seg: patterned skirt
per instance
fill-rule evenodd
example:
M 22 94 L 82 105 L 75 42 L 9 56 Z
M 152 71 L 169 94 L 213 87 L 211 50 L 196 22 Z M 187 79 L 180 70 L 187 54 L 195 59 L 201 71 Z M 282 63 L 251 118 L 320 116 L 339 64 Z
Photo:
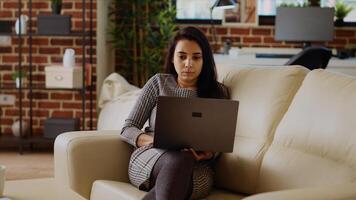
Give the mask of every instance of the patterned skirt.
M 133 152 L 131 156 L 128 170 L 130 182 L 141 190 L 148 191 L 150 183 L 149 183 L 151 172 L 155 164 L 160 157 L 166 150 L 154 148 L 151 146 L 145 146 L 137 149 Z M 213 171 L 209 163 L 210 162 L 197 162 L 194 167 L 193 176 L 193 188 L 192 192 L 191 199 L 199 199 L 204 197 L 208 195 L 212 187 L 213 183 Z

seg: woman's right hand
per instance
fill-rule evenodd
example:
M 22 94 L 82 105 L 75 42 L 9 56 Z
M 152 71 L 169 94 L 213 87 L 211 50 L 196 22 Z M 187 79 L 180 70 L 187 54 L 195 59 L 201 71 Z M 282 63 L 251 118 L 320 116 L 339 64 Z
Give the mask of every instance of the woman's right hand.
M 149 145 L 153 143 L 153 136 L 151 136 L 145 133 L 141 134 L 140 134 L 137 140 L 137 146 L 140 147 Z

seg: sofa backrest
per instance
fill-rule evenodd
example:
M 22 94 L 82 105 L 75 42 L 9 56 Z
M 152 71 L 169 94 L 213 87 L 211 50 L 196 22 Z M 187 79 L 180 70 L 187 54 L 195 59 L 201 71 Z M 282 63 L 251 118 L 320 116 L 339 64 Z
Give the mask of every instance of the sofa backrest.
M 300 86 L 305 76 L 310 70 L 299 66 L 266 67 L 260 68 L 253 67 L 239 68 L 230 68 L 221 66 L 217 66 L 218 70 L 219 80 L 225 84 L 230 90 L 231 99 L 240 101 L 236 131 L 236 135 L 233 153 L 222 154 L 216 164 L 216 176 L 215 178 L 217 187 L 239 192 L 250 194 L 255 193 L 257 187 L 259 172 L 263 156 L 271 143 L 277 126 L 287 109 L 296 92 Z
M 332 184 L 352 181 L 356 181 L 356 78 L 340 74 L 336 74 L 322 70 L 314 70 L 308 74 L 286 113 L 278 126 L 272 143 L 265 155 L 262 162 L 258 184 L 258 192 Z

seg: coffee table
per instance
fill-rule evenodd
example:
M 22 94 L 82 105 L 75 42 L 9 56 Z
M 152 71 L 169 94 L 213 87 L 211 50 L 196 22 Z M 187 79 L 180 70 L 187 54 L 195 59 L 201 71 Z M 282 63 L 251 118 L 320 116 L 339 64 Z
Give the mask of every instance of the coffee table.
M 38 200 L 42 199 L 49 200 L 87 200 L 70 189 L 57 183 L 54 178 L 46 178 L 44 179 L 29 179 L 25 180 L 7 181 L 5 183 L 4 196 L 0 199 L 19 200 Z

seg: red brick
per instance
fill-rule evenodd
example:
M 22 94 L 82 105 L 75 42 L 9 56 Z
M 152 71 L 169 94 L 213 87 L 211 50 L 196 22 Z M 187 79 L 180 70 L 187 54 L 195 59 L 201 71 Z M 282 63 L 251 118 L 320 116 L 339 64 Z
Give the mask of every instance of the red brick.
M 252 29 L 252 35 L 271 35 L 271 29 L 266 29 L 259 28 L 255 29 Z
M 46 8 L 50 8 L 49 2 L 32 2 L 32 7 L 33 9 Z
M 51 95 L 51 99 L 60 100 L 71 100 L 73 99 L 73 95 L 72 94 L 58 93 L 52 93 Z
M 3 58 L 3 62 L 6 63 L 14 63 L 19 61 L 19 60 L 18 56 L 8 56 L 4 55 Z
M 63 2 L 62 7 L 64 9 L 72 9 L 73 7 L 73 3 L 71 2 Z
M 327 43 L 330 45 L 344 45 L 348 42 L 347 41 L 346 39 L 342 39 L 338 38 L 340 39 L 335 39 L 332 41 Z
M 1 120 L 1 125 L 12 125 L 14 122 L 14 120 L 8 118 L 4 118 L 2 119 Z
M 46 110 L 39 110 L 33 111 L 33 116 L 40 117 L 48 117 L 49 115 L 49 109 L 48 111 L 46 107 Z M 38 125 L 40 124 L 39 122 Z M 43 107 L 42 109 L 44 109 Z
M 33 92 L 33 98 L 36 99 L 48 99 L 49 97 L 48 93 L 40 92 Z
M 335 32 L 335 36 L 338 37 L 351 37 L 355 36 L 355 31 L 351 30 L 336 30 Z
M 275 41 L 276 40 L 272 37 L 263 37 L 263 43 L 277 43 L 281 44 L 283 42 Z
M 261 37 L 243 37 L 243 43 L 261 43 Z
M 5 110 L 4 114 L 5 112 L 5 116 L 18 116 L 19 112 L 19 110 L 17 109 L 9 109 Z
M 82 12 L 80 11 L 65 11 L 64 10 L 63 15 L 71 15 L 73 19 L 74 18 L 78 18 L 81 19 L 82 17 Z M 86 19 L 88 19 L 87 17 Z
M 34 63 L 38 63 L 36 64 L 41 63 L 48 63 L 48 57 L 46 56 L 32 56 L 32 62 Z M 29 57 L 27 57 L 27 61 L 29 61 Z
M 50 116 L 54 117 L 58 117 L 71 118 L 73 117 L 73 112 L 71 111 L 53 111 L 52 115 Z
M 33 38 L 32 40 L 32 44 L 35 45 L 48 45 L 49 44 L 49 40 L 46 38 Z
M 10 65 L 5 65 L 1 64 L 0 67 L 0 71 L 8 71 L 12 70 L 12 66 Z
M 60 48 L 52 47 L 44 48 L 46 47 L 42 47 L 40 48 L 39 49 L 39 53 L 42 54 L 60 54 L 61 52 L 60 53 Z
M 39 107 L 43 109 L 43 108 L 47 109 L 52 108 L 60 108 L 60 103 L 58 102 L 50 102 L 46 101 L 44 102 L 40 102 L 38 103 L 38 107 Z
M 78 2 L 76 3 L 75 4 L 75 9 L 80 9 L 80 11 L 83 7 L 83 4 Z M 85 5 L 86 9 L 89 10 L 90 8 L 90 3 L 87 2 Z M 97 3 L 93 2 L 93 8 L 96 8 L 96 4 Z
M 250 31 L 248 28 L 231 28 L 230 31 L 231 34 L 244 35 L 249 35 Z
M 13 13 L 10 11 L 0 11 L 0 18 L 9 18 L 13 17 Z
M 219 35 L 226 35 L 227 33 L 227 28 L 216 28 L 216 33 Z
M 78 29 L 82 29 L 83 25 L 82 21 L 75 21 L 74 24 L 74 28 Z M 88 20 L 87 19 L 85 24 L 87 25 L 85 27 L 87 31 L 89 30 L 90 26 L 90 24 Z M 93 27 L 96 27 L 96 21 L 93 22 Z
M 73 40 L 71 39 L 51 39 L 51 45 L 55 45 L 68 46 L 72 46 L 73 44 Z
M 19 6 L 18 2 L 3 2 L 3 8 L 13 8 L 17 9 L 19 7 L 18 4 Z
M 67 109 L 80 109 L 82 108 L 82 104 L 80 103 L 75 102 L 69 103 L 63 102 L 62 107 L 62 108 Z
M 0 46 L 0 53 L 11 53 L 12 52 L 12 48 L 10 47 L 4 47 Z
M 356 44 L 356 39 L 349 39 L 349 44 Z

